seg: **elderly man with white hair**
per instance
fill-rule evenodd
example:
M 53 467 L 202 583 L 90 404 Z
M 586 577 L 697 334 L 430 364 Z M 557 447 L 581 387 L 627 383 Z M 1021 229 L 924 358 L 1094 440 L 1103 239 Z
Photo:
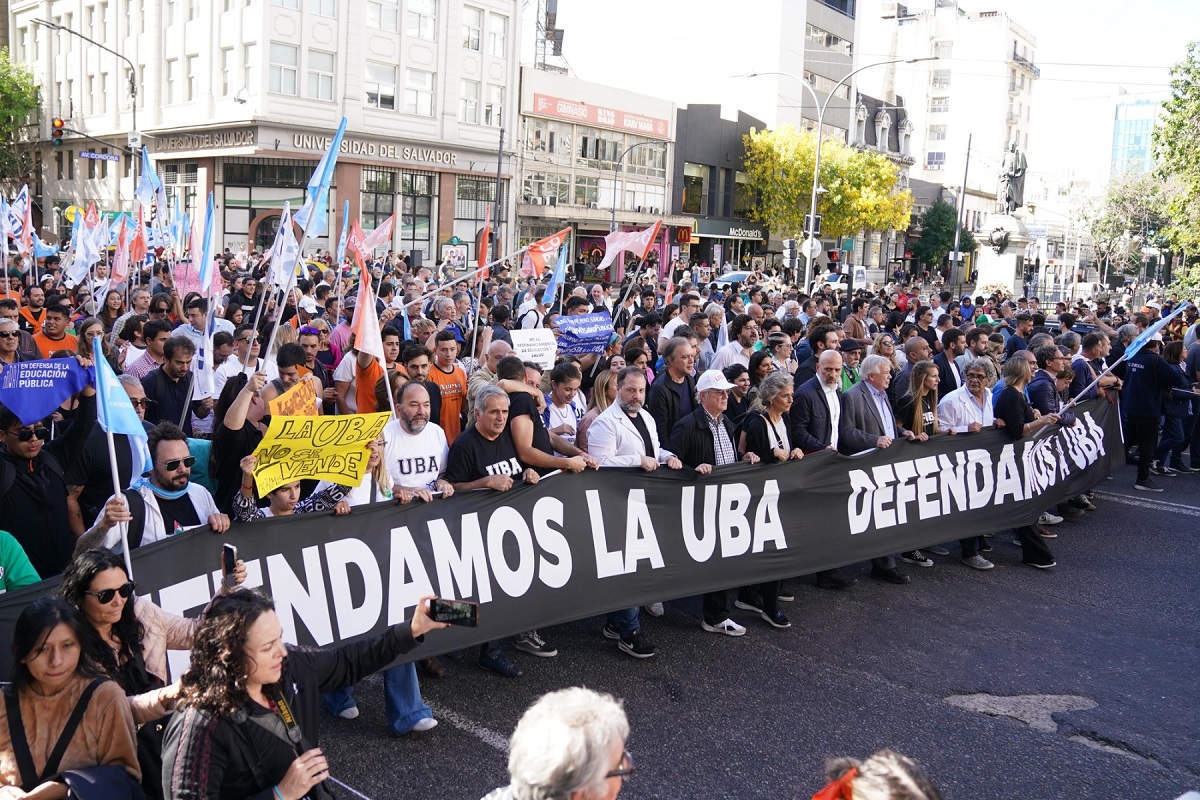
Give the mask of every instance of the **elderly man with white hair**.
M 624 748 L 629 732 L 628 720 L 620 702 L 611 696 L 580 687 L 571 687 L 543 695 L 522 715 L 510 740 L 508 768 L 511 783 L 488 794 L 483 800 L 614 800 L 621 793 L 625 779 L 635 773 L 632 758 Z

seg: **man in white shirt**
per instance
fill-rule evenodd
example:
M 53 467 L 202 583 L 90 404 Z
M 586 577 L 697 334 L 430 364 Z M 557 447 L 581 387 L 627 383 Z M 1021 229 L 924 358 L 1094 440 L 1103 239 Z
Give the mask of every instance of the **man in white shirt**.
M 976 359 L 968 363 L 964 376 L 965 385 L 941 398 L 938 404 L 938 419 L 941 425 L 960 433 L 973 433 L 992 426 L 994 422 L 992 395 L 987 386 L 989 373 L 988 362 L 982 359 Z
M 678 328 L 689 324 L 691 315 L 699 311 L 701 307 L 701 301 L 697 295 L 688 293 L 683 295 L 680 299 L 680 306 L 678 315 L 666 323 L 661 330 L 657 343 L 660 353 L 665 346 L 667 341 L 675 335 Z
M 445 433 L 439 425 L 431 420 L 431 406 L 430 395 L 423 383 L 411 381 L 402 386 L 395 400 L 396 418 L 388 422 L 385 428 L 386 447 L 385 458 L 395 493 L 403 499 L 406 493 L 419 497 L 427 502 L 432 500 L 432 492 L 438 492 L 447 497 L 453 494 L 453 487 L 443 479 L 449 450 Z
M 748 314 L 738 315 L 730 324 L 728 334 L 730 340 L 728 344 L 717 351 L 708 369 L 722 371 L 727 367 L 738 363 L 749 368 L 749 360 L 754 351 L 754 347 L 758 340 L 759 329 L 757 323 Z
M 269 381 L 279 377 L 274 362 L 265 362 L 258 358 L 260 347 L 259 337 L 253 325 L 243 324 L 234 331 L 235 353 L 214 371 L 214 393 L 218 398 L 227 380 L 244 371 L 247 358 L 253 363 L 250 372 L 265 371 Z

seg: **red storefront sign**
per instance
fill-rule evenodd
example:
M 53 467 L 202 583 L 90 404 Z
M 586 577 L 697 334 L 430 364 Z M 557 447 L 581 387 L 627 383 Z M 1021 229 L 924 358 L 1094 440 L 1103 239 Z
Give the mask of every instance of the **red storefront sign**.
M 576 122 L 664 139 L 669 138 L 669 124 L 667 120 L 561 98 L 535 93 L 533 97 L 533 108 L 531 113 L 540 116 Z

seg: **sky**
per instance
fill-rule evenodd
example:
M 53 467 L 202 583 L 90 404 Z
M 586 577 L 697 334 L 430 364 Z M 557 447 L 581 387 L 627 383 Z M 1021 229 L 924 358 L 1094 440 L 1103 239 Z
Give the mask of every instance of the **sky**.
M 1108 179 L 1114 106 L 1122 89 L 1128 99 L 1166 99 L 1169 95 L 1169 67 L 1184 58 L 1189 39 L 1200 40 L 1200 3 L 1195 0 L 964 0 L 959 4 L 967 11 L 1004 11 L 1038 41 L 1034 61 L 1042 70 L 1034 89 L 1028 156 L 1030 168 L 1064 180 L 1083 179 L 1098 187 Z M 558 0 L 558 27 L 565 29 L 564 55 L 575 77 L 672 100 L 678 104 L 715 103 L 772 121 L 775 107 L 766 82 L 730 76 L 774 68 L 756 53 L 755 43 L 763 33 L 764 0 Z M 525 0 L 524 13 L 528 28 L 526 61 L 532 61 L 532 25 L 537 0 Z M 797 34 L 796 46 L 803 46 L 803 30 Z

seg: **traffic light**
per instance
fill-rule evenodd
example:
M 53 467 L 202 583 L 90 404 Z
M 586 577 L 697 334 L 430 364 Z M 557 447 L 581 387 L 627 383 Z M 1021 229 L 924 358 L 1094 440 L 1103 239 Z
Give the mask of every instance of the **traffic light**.
M 822 215 L 818 215 L 806 214 L 804 222 L 804 232 L 807 237 L 820 237 L 821 233 Z
M 830 262 L 840 262 L 840 251 L 836 249 L 827 251 L 827 257 Z
M 784 268 L 794 274 L 798 270 L 798 253 L 796 239 L 783 239 L 783 250 Z
M 52 132 L 51 141 L 53 146 L 61 146 L 63 142 L 65 120 L 61 118 L 54 118 L 52 121 Z

